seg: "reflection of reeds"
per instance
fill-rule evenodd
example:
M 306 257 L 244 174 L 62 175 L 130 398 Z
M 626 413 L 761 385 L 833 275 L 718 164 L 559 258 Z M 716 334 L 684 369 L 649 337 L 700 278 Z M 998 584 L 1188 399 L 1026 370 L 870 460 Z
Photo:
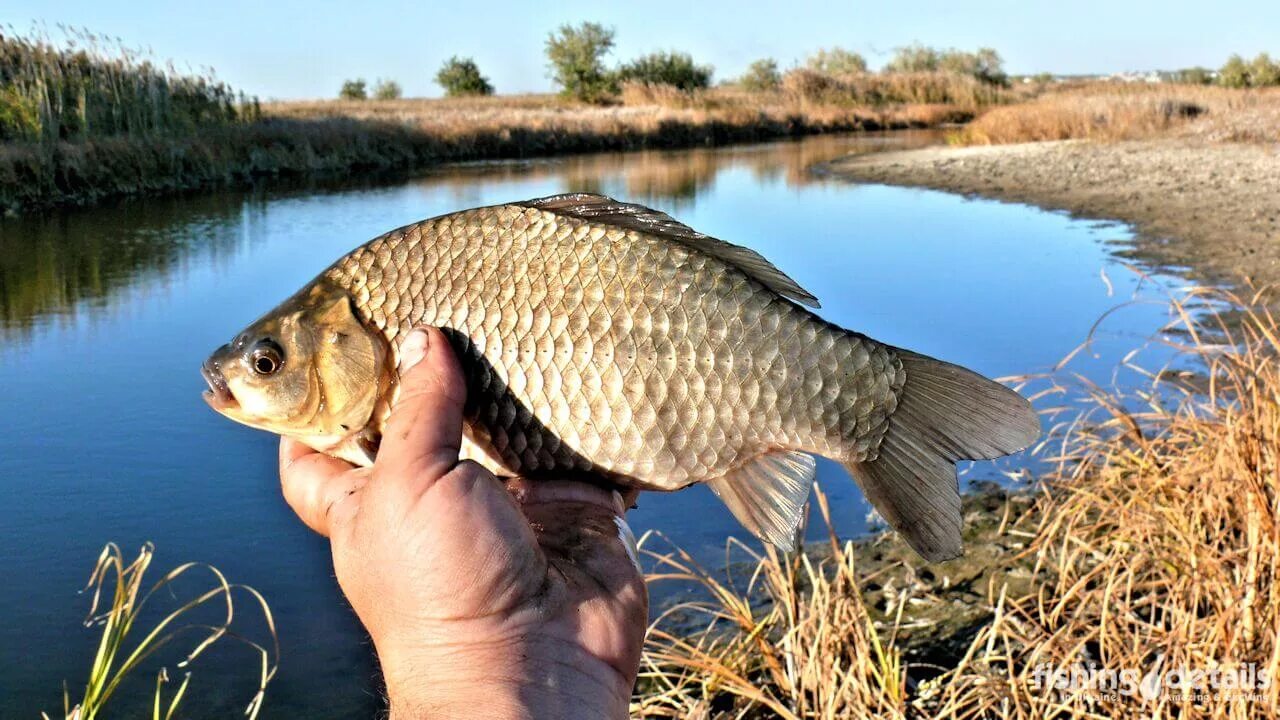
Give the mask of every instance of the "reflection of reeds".
M 69 693 L 64 693 L 64 717 L 68 720 L 91 720 L 101 713 L 123 682 L 134 674 L 146 659 L 182 636 L 194 635 L 197 641 L 177 665 L 183 669 L 221 639 L 231 638 L 255 650 L 260 659 L 259 685 L 245 711 L 248 717 L 255 718 L 261 708 L 266 687 L 275 673 L 279 649 L 273 618 L 265 599 L 255 590 L 247 586 L 229 583 L 220 571 L 210 566 L 194 563 L 186 563 L 168 572 L 148 588 L 144 587 L 144 577 L 152 561 L 153 549 L 145 545 L 135 560 L 127 562 L 116 545 L 108 544 L 99 556 L 87 588 L 92 591 L 92 603 L 87 624 L 102 626 L 102 636 L 88 676 L 83 696 L 73 706 Z M 134 627 L 151 599 L 159 592 L 171 592 L 175 583 L 202 569 L 214 579 L 212 585 L 146 628 Z M 235 617 L 234 590 L 247 594 L 259 608 L 271 637 L 270 649 L 230 630 Z M 165 697 L 166 671 L 162 669 L 157 676 L 152 716 L 157 720 L 173 718 L 188 690 L 190 671 L 169 697 Z M 205 607 L 221 606 L 220 620 L 208 624 L 192 618 Z M 100 613 L 103 595 L 110 591 L 110 606 Z M 126 646 L 137 634 L 146 632 L 130 649 Z
M 1130 397 L 1089 387 L 1082 396 L 1086 411 L 1062 427 L 1051 442 L 1053 468 L 1025 517 L 1002 520 L 1002 531 L 1025 534 L 1031 545 L 1002 554 L 1002 572 L 1031 572 L 1029 587 L 996 580 L 989 589 L 989 614 L 954 667 L 929 669 L 905 663 L 893 644 L 897 620 L 868 624 L 853 575 L 852 546 L 833 544 L 825 562 L 758 554 L 742 572 L 755 586 L 713 581 L 678 554 L 663 558 L 655 576 L 693 580 L 712 598 L 698 609 L 716 622 L 674 632 L 659 625 L 650 636 L 645 668 L 648 696 L 637 695 L 635 709 L 648 716 L 721 717 L 1144 718 L 1221 718 L 1274 717 L 1280 714 L 1280 584 L 1280 324 L 1257 299 L 1200 290 L 1172 307 L 1187 341 L 1182 349 L 1204 375 L 1192 383 L 1184 373 L 1148 372 L 1149 383 Z M 1170 687 L 1172 670 L 1234 670 L 1252 664 L 1254 677 L 1271 679 L 1255 687 Z M 1101 685 L 1060 691 L 1045 670 L 1126 672 L 1134 685 L 1102 676 Z M 1243 309 L 1229 326 L 1212 316 L 1194 317 L 1187 308 L 1202 301 L 1235 303 Z

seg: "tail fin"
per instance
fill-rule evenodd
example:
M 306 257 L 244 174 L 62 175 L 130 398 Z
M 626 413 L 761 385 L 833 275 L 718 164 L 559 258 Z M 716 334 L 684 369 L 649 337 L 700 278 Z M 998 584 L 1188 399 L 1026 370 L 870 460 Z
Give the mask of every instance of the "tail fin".
M 991 459 L 1018 451 L 1032 444 L 1040 434 L 1040 423 L 1029 402 L 1012 390 L 961 367 L 913 353 L 897 350 L 907 378 L 876 460 L 845 464 L 873 505 L 918 554 L 930 561 L 946 560 L 961 555 L 961 505 L 954 463 L 959 460 Z

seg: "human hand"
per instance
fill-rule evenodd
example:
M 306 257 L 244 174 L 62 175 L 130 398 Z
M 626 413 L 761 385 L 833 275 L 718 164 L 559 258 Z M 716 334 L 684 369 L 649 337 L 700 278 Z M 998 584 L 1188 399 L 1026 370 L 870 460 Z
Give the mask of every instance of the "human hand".
M 465 383 L 456 357 L 439 329 L 413 331 L 402 346 L 401 390 L 372 468 L 357 468 L 286 438 L 281 442 L 280 471 L 285 499 L 306 525 L 330 539 L 337 581 L 372 638 L 381 662 L 393 720 L 435 717 L 535 718 L 625 718 L 647 623 L 647 592 L 634 555 L 634 539 L 622 518 L 625 507 L 619 494 L 582 482 L 503 482 L 473 461 L 459 462 Z

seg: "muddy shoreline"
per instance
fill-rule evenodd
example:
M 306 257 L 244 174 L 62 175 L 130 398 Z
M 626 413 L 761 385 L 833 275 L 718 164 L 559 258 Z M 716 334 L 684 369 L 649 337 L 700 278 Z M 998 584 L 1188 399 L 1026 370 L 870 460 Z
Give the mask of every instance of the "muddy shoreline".
M 1134 227 L 1137 236 L 1125 254 L 1147 266 L 1213 284 L 1237 285 L 1247 280 L 1257 284 L 1280 282 L 1280 145 L 1214 143 L 1184 139 L 1104 143 L 1069 141 L 974 147 L 940 147 L 849 157 L 813 169 L 818 174 L 853 181 L 927 188 L 1069 212 L 1072 216 L 1122 221 Z

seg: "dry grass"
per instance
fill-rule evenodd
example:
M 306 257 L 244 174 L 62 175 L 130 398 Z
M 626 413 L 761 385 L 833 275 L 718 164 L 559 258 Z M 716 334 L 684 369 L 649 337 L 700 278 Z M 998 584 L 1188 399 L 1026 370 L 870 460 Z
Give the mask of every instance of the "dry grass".
M 1280 142 L 1280 89 L 1240 90 L 1206 86 L 1094 83 L 1049 92 L 1024 103 L 994 108 L 984 113 L 956 136 L 962 144 L 1001 144 L 1066 139 L 1129 140 L 1170 136 L 1197 137 L 1218 141 Z
M 108 197 L 162 193 L 218 185 L 238 184 L 260 177 L 382 170 L 410 170 L 445 162 L 536 157 L 558 154 L 721 145 L 834 132 L 930 127 L 966 119 L 973 113 L 942 105 L 891 105 L 879 107 L 800 103 L 782 93 L 751 94 L 726 88 L 688 95 L 667 89 L 630 91 L 629 99 L 643 104 L 596 106 L 575 103 L 548 95 L 376 101 L 306 101 L 264 105 L 261 120 L 178 137 L 111 137 L 90 141 L 48 144 L 0 143 L 0 214 L 57 205 L 90 203 Z
M 823 560 L 759 555 L 729 576 L 750 578 L 750 586 L 715 580 L 678 553 L 666 555 L 655 579 L 674 576 L 702 587 L 711 600 L 692 608 L 715 621 L 683 633 L 671 614 L 660 619 L 650 634 L 645 667 L 646 684 L 633 709 L 642 716 L 788 718 L 884 717 L 977 718 L 1251 718 L 1280 716 L 1280 685 L 1273 682 L 1251 695 L 1217 688 L 1171 688 L 1173 669 L 1234 670 L 1247 663 L 1274 679 L 1280 671 L 1280 485 L 1280 326 L 1257 298 L 1197 293 L 1172 306 L 1187 340 L 1182 360 L 1193 360 L 1198 372 L 1146 372 L 1151 384 L 1127 398 L 1085 384 L 1082 399 L 1088 410 L 1056 430 L 1052 442 L 1054 467 L 1030 513 L 1001 522 L 1002 532 L 1028 534 L 1029 549 L 1005 553 L 1001 563 L 1009 573 L 1030 566 L 1031 582 L 1023 588 L 992 581 L 988 616 L 953 667 L 928 669 L 905 662 L 895 643 L 900 610 L 871 623 L 853 560 L 857 547 L 832 543 Z M 1091 687 L 1057 691 L 1037 668 L 1081 673 L 1091 669 L 1133 672 L 1127 693 L 1121 678 L 1102 677 Z M 1207 302 L 1235 304 L 1231 323 L 1195 318 L 1186 308 Z M 1146 678 L 1155 692 L 1144 698 L 1138 682 Z
M 81 696 L 73 706 L 70 691 L 64 688 L 64 720 L 92 720 L 121 703 L 111 702 L 126 682 L 138 674 L 144 662 L 159 652 L 191 636 L 192 643 L 177 666 L 185 675 L 176 688 L 166 695 L 166 687 L 171 681 L 165 667 L 156 676 L 152 708 L 153 720 L 168 720 L 177 717 L 191 682 L 191 665 L 204 653 L 224 639 L 241 643 L 253 651 L 258 661 L 258 687 L 245 708 L 245 716 L 256 719 L 261 709 L 266 689 L 277 670 L 280 651 L 272 614 L 264 598 L 251 587 L 230 583 L 216 567 L 188 562 L 171 570 L 148 587 L 144 582 L 153 557 L 153 547 L 145 545 L 135 560 L 127 562 L 118 546 L 109 543 L 100 554 L 86 588 L 93 596 L 86 627 L 102 627 L 101 638 Z M 260 612 L 271 641 L 259 644 L 241 633 L 235 621 L 236 595 L 246 596 Z M 156 619 L 147 606 L 177 596 L 174 587 L 201 573 L 209 575 L 210 585 Z
M 663 554 L 645 551 L 657 561 L 657 569 L 647 577 L 648 583 L 670 581 L 693 583 L 707 600 L 686 602 L 667 610 L 649 629 L 632 716 L 639 717 L 701 718 L 712 717 L 840 718 L 857 717 L 902 717 L 908 706 L 905 666 L 890 637 L 883 640 L 862 598 L 860 577 L 851 545 L 842 545 L 832 536 L 829 560 L 821 561 L 802 553 L 783 558 L 770 546 L 763 555 L 731 540 L 728 550 L 738 550 L 746 559 L 749 571 L 719 579 L 678 548 Z M 819 492 L 819 505 L 826 518 L 826 498 Z
M 798 68 L 786 73 L 782 83 L 783 90 L 798 102 L 804 104 L 879 106 L 914 104 L 942 104 L 955 106 L 973 112 L 987 106 L 1008 103 L 1024 97 L 1029 90 L 1021 87 L 1012 89 L 980 81 L 968 75 L 940 72 L 862 73 L 833 75 L 806 68 Z

